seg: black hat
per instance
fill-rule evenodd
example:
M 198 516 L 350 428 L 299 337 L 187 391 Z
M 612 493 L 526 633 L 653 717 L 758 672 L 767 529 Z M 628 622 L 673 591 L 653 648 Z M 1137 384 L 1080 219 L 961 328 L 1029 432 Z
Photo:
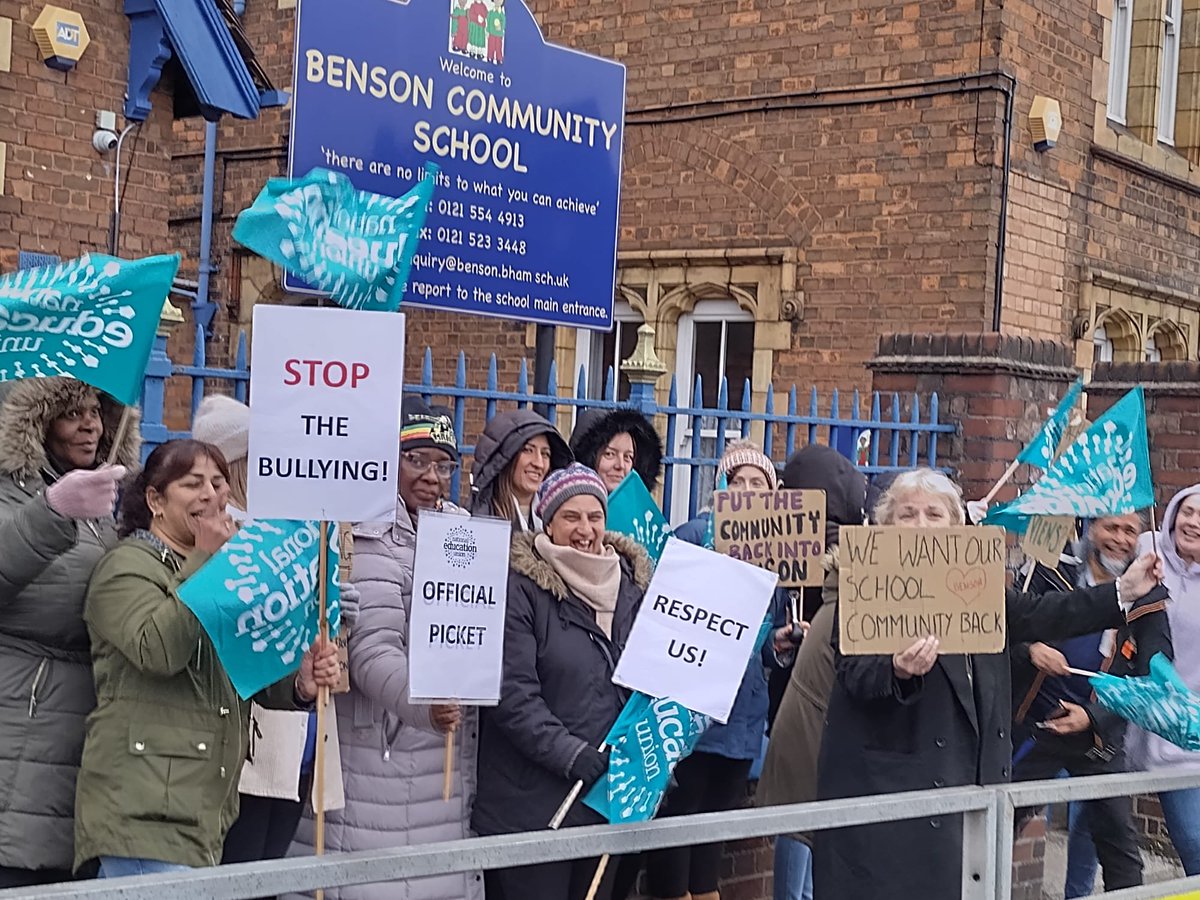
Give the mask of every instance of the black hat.
M 425 449 L 439 449 L 447 452 L 456 462 L 460 457 L 452 421 L 449 416 L 435 412 L 419 398 L 408 397 L 403 400 L 402 413 L 401 442 L 402 451 Z

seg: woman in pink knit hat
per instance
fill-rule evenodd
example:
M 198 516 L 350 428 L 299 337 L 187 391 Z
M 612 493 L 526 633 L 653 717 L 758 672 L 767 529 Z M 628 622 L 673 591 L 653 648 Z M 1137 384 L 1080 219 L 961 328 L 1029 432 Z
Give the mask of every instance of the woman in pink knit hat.
M 537 495 L 536 514 L 544 524 L 544 534 L 520 533 L 513 538 L 505 629 L 501 697 L 497 707 L 482 709 L 477 792 L 471 825 L 480 836 L 545 829 L 576 780 L 584 782 L 585 791 L 606 773 L 609 761 L 599 748 L 630 694 L 611 680 L 649 581 L 651 566 L 645 551 L 631 539 L 605 530 L 608 490 L 597 472 L 574 463 L 547 476 Z M 495 870 L 486 874 L 487 900 L 583 900 L 598 863 L 593 858 Z M 564 826 L 600 824 L 600 815 L 577 800 L 565 817 Z M 596 897 L 608 900 L 612 870 Z

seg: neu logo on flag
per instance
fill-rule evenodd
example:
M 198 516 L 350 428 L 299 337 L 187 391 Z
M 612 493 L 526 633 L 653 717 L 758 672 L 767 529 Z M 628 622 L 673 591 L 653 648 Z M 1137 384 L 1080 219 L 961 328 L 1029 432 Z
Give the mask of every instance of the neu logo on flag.
M 395 312 L 403 298 L 413 255 L 416 250 L 431 199 L 437 166 L 429 164 L 421 181 L 400 199 L 356 190 L 345 174 L 315 168 L 300 180 L 270 179 L 253 204 L 239 215 L 232 236 L 243 245 L 329 295 L 344 308 Z
M 22 270 L 0 277 L 0 381 L 63 376 L 82 380 L 129 406 L 137 403 L 141 394 L 143 378 L 164 304 L 179 264 L 179 256 L 158 256 L 130 262 L 102 255 L 90 255 L 63 264 Z
M 1037 483 L 1016 500 L 990 510 L 983 524 L 1003 526 L 1012 532 L 1024 533 L 1030 516 L 1043 515 L 1091 518 L 1134 512 L 1154 505 L 1146 428 L 1144 394 L 1140 387 L 1130 392 L 1065 449 Z
M 315 521 L 251 520 L 211 559 L 176 591 L 180 600 L 192 610 L 210 638 L 239 695 L 246 699 L 298 669 L 302 656 L 318 636 L 319 603 L 318 588 L 320 525 Z M 327 564 L 327 612 L 331 636 L 336 636 L 340 615 L 337 575 L 338 553 L 335 525 L 331 524 Z

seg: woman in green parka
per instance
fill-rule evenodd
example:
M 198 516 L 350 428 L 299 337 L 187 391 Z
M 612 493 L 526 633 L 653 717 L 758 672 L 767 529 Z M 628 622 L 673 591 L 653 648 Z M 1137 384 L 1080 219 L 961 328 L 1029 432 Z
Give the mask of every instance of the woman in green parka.
M 229 468 L 217 447 L 186 439 L 159 445 L 122 501 L 120 533 L 124 540 L 98 563 L 89 586 L 84 615 L 91 639 L 98 706 L 89 718 L 76 797 L 76 868 L 98 859 L 102 878 L 217 865 L 226 832 L 238 814 L 238 783 L 247 748 L 249 703 L 240 699 L 197 619 L 174 592 L 231 538 L 236 528 L 226 512 Z M 317 644 L 306 653 L 297 675 L 269 688 L 258 702 L 281 708 L 305 708 L 314 701 L 319 686 L 335 686 L 338 676 L 337 649 L 332 643 Z

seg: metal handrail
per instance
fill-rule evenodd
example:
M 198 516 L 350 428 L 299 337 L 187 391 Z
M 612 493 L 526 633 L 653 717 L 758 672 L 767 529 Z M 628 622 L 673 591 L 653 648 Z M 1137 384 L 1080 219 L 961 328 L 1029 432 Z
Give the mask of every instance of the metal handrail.
M 1025 806 L 1200 787 L 1200 770 L 1182 774 L 1134 773 L 979 787 L 961 787 L 669 818 L 634 825 L 598 826 L 487 837 L 382 850 L 241 864 L 189 871 L 0 891 L 0 899 L 79 900 L 230 900 L 342 886 L 382 882 L 650 850 L 944 815 L 963 815 L 963 900 L 1006 900 L 1010 897 L 1014 808 Z M 1136 900 L 1200 888 L 1200 876 L 1106 895 L 1113 900 Z

